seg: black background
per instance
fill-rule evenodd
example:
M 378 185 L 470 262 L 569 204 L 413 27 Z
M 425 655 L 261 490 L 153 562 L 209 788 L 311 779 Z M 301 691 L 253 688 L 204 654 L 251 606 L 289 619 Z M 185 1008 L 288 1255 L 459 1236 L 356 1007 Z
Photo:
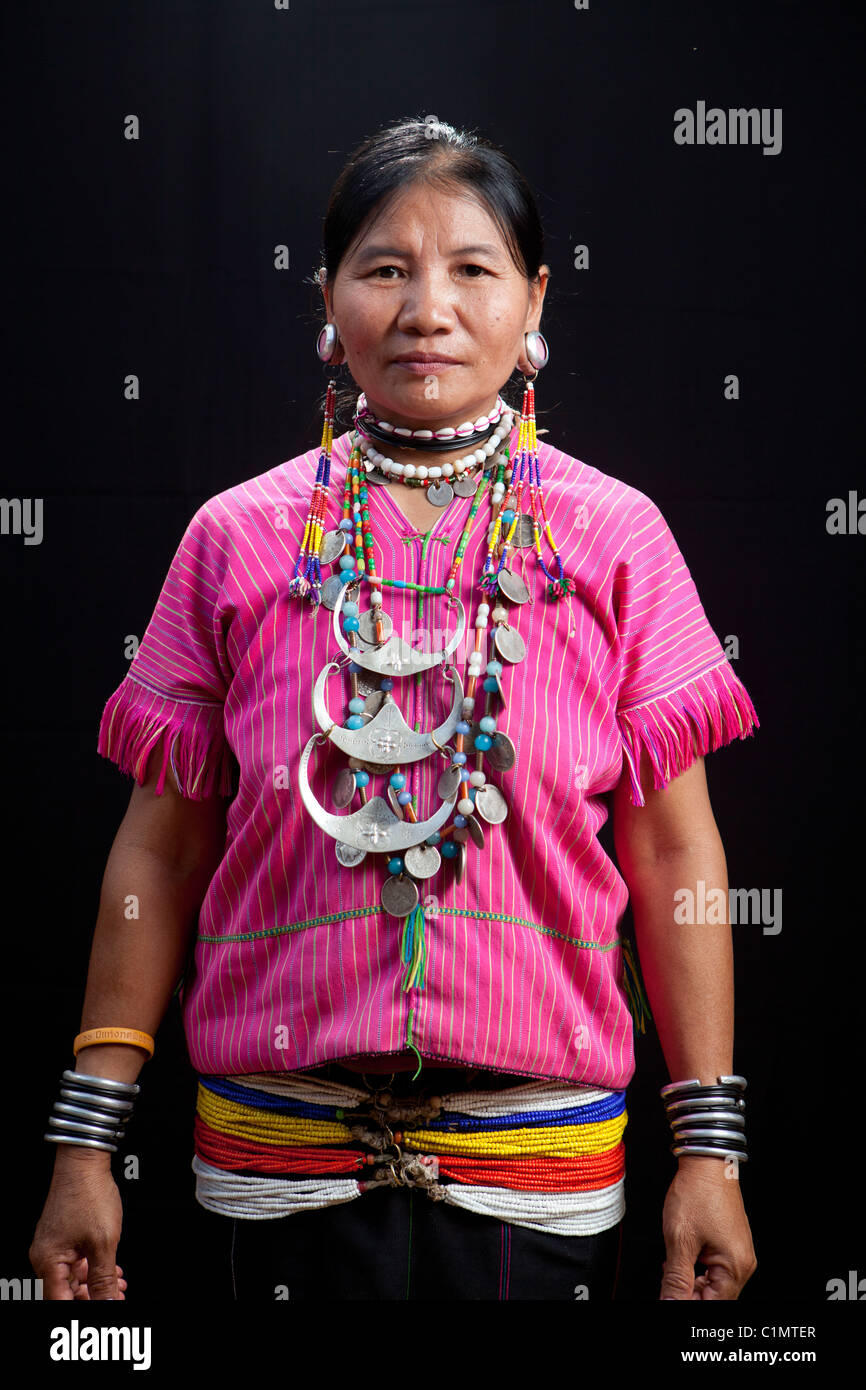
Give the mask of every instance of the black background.
M 537 384 L 539 422 L 555 445 L 649 494 L 667 516 L 718 636 L 738 635 L 736 669 L 756 704 L 761 729 L 706 759 L 712 804 L 727 852 L 730 885 L 783 890 L 783 931 L 736 925 L 736 1070 L 747 1074 L 750 1159 L 741 1180 L 760 1267 L 740 1300 L 825 1303 L 827 1280 L 865 1270 L 857 1143 L 861 1063 L 863 560 L 866 536 L 827 534 L 827 501 L 866 487 L 862 458 L 862 9 L 859 5 L 702 0 L 602 3 L 387 3 L 221 0 L 69 5 L 36 0 L 4 14 L 4 325 L 7 333 L 3 496 L 44 498 L 43 544 L 0 535 L 4 612 L 4 850 L 7 1190 L 1 1275 L 29 1275 L 26 1253 L 49 1182 L 54 1153 L 40 1138 L 77 1030 L 101 874 L 132 785 L 95 752 L 101 707 L 125 674 L 124 637 L 143 633 L 184 528 L 202 500 L 318 444 L 325 375 L 315 353 L 320 301 L 311 286 L 328 192 L 351 147 L 386 122 L 427 114 L 484 132 L 514 156 L 538 198 L 552 274 L 542 322 L 552 359 Z M 125 1223 L 120 1253 L 133 1297 L 161 1298 L 167 1259 L 181 1264 L 183 1298 L 216 1293 L 226 1254 L 203 1246 L 191 1168 L 194 1086 L 175 1002 L 144 1073 L 134 1129 L 141 1179 L 124 1183 Z M 627 1213 L 619 1298 L 644 1303 L 659 1297 L 662 1201 L 675 1167 L 657 1088 L 668 1079 L 655 1031 L 637 1040 L 637 1075 L 629 1090 Z M 676 146 L 672 113 L 701 99 L 709 106 L 783 108 L 782 149 Z M 123 399 L 125 374 L 141 377 L 141 401 Z M 575 244 L 589 245 L 590 270 L 573 269 Z M 141 139 L 123 139 L 127 114 L 140 116 Z M 274 246 L 289 246 L 290 269 L 274 270 Z M 738 375 L 740 400 L 723 398 L 726 374 Z

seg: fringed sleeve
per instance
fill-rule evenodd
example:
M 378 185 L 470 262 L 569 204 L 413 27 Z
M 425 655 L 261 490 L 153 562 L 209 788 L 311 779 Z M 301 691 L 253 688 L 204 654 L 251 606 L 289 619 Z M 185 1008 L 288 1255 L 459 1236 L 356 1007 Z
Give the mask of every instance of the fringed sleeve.
M 633 524 L 631 555 L 619 572 L 615 586 L 617 626 L 621 644 L 621 680 L 616 715 L 629 775 L 632 805 L 646 804 L 640 781 L 641 752 L 647 751 L 653 770 L 653 787 L 659 791 L 700 757 L 738 738 L 746 738 L 760 723 L 747 690 L 726 657 L 719 638 L 710 625 L 681 552 L 659 509 L 641 493 L 641 504 Z
M 193 517 L 173 559 L 152 616 L 128 672 L 104 705 L 96 750 L 141 784 L 146 780 L 150 753 L 165 734 L 156 794 L 163 795 L 169 766 L 181 795 L 197 801 L 214 794 L 231 796 L 237 764 L 225 735 L 224 704 L 230 676 L 218 610 L 226 555 L 223 537 L 206 504 Z

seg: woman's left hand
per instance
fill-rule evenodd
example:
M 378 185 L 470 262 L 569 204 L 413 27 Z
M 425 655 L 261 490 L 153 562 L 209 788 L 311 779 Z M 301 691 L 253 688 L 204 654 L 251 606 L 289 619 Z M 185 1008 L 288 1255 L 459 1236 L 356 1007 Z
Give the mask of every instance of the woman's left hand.
M 680 1158 L 678 1170 L 667 1193 L 663 1211 L 663 1231 L 667 1257 L 664 1263 L 660 1300 L 736 1300 L 757 1266 L 750 1229 L 733 1160 L 694 1155 Z M 695 1266 L 699 1261 L 708 1271 L 696 1277 Z

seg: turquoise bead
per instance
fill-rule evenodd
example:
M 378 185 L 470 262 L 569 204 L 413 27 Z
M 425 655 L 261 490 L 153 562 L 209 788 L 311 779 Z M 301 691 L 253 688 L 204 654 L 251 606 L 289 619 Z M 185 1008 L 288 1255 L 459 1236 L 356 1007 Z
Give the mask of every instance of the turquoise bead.
M 346 632 L 355 632 L 359 631 L 360 621 L 358 617 L 347 617 L 345 620 L 343 625 Z
M 342 610 L 343 614 L 347 617 L 357 617 L 359 614 L 359 607 L 356 601 L 348 601 L 344 603 Z
M 354 570 L 355 566 L 355 560 L 350 556 L 344 555 L 339 558 L 339 566 L 342 571 Z
M 448 859 L 456 857 L 458 850 L 457 846 L 453 841 L 449 840 L 443 843 L 441 847 L 441 853 L 443 857 Z
M 490 736 L 486 734 L 479 734 L 475 739 L 475 747 L 477 750 L 484 751 L 488 750 L 491 746 L 492 740 Z
M 435 831 L 429 836 L 425 842 L 426 844 L 435 846 L 441 840 L 441 835 L 439 831 Z
M 389 780 L 391 787 L 398 791 L 406 786 L 406 778 L 404 774 L 399 773 L 395 773 L 391 775 Z
M 399 857 L 395 857 L 388 860 L 388 870 L 393 876 L 403 872 L 403 860 Z
M 348 729 L 358 729 L 363 727 L 365 722 L 360 715 L 352 714 L 346 721 L 344 726 Z
M 501 663 L 495 660 L 492 660 L 487 663 L 486 668 L 487 674 L 492 675 L 501 676 L 503 668 Z
M 365 699 L 361 697 L 354 697 L 349 702 L 348 707 L 352 714 L 360 714 L 364 711 L 365 705 Z
M 480 729 L 486 734 L 491 734 L 495 732 L 497 727 L 496 720 L 493 716 L 483 716 L 480 722 Z
M 370 774 L 365 770 L 361 769 L 354 772 L 356 787 L 363 787 L 367 786 L 370 780 Z
M 490 676 L 483 681 L 483 689 L 487 692 L 492 693 L 498 691 L 497 683 L 494 677 Z
M 515 511 L 509 508 L 504 511 L 501 516 L 503 530 L 507 529 L 513 522 L 516 514 Z

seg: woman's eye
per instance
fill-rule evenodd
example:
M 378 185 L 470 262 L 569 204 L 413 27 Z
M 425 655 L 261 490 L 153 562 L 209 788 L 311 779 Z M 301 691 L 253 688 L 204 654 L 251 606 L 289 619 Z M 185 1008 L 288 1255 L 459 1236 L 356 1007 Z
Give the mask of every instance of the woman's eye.
M 486 275 L 488 273 L 485 267 L 473 263 L 469 263 L 462 268 L 465 270 L 475 270 L 480 271 L 482 275 Z M 477 278 L 479 277 L 473 276 L 469 278 Z

